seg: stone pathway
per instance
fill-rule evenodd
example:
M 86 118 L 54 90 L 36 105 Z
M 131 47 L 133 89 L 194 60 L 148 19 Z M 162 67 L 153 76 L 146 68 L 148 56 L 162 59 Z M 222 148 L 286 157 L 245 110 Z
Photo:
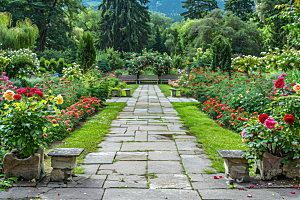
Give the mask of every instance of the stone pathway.
M 237 184 L 238 189 L 243 186 L 243 190 L 229 188 L 223 174 L 206 174 L 213 171 L 211 162 L 205 154 L 201 144 L 197 143 L 195 136 L 190 135 L 181 122 L 170 102 L 192 102 L 192 99 L 182 98 L 166 98 L 157 86 L 142 85 L 138 88 L 131 98 L 113 98 L 107 102 L 126 102 L 127 106 L 123 110 L 118 118 L 112 122 L 111 131 L 100 145 L 98 152 L 88 154 L 84 160 L 84 166 L 85 174 L 76 176 L 73 181 L 66 184 L 62 183 L 49 182 L 49 176 L 46 176 L 40 183 L 19 182 L 8 191 L 0 192 L 0 199 L 7 199 L 11 197 L 17 199 L 21 198 L 62 199 L 87 199 L 110 200 L 187 200 L 214 199 L 250 199 L 246 196 L 251 193 L 253 199 L 300 199 L 298 190 L 294 190 L 290 187 L 286 189 L 287 184 L 280 187 L 280 181 L 277 188 L 269 188 L 258 181 L 253 190 L 249 187 L 254 183 Z M 292 189 L 296 194 L 291 194 Z

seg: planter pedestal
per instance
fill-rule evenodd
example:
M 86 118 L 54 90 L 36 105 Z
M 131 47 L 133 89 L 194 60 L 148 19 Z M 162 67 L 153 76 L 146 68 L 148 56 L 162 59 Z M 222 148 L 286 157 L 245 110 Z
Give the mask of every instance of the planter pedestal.
M 112 93 L 112 97 L 118 97 L 117 92 L 119 91 L 117 90 L 112 90 L 111 93 Z M 121 94 L 121 90 L 120 93 Z M 122 95 L 120 95 L 120 96 L 121 96 Z
M 278 176 L 283 175 L 287 178 L 292 178 L 290 179 L 299 178 L 300 176 L 300 169 L 299 167 L 295 167 L 293 166 L 297 163 L 295 162 L 300 163 L 300 159 L 297 159 L 297 161 L 292 163 L 286 164 L 281 163 L 284 158 L 278 157 L 271 154 L 267 152 L 266 151 L 263 155 L 263 159 L 262 161 L 257 159 L 255 162 L 255 172 L 256 172 L 261 175 L 261 179 L 264 180 L 271 180 Z
M 57 148 L 52 151 L 48 153 L 48 156 L 51 156 L 51 165 L 53 169 L 50 176 L 50 181 L 57 182 L 63 182 L 72 181 L 72 177 L 75 175 L 74 173 L 77 163 L 77 157 L 85 150 L 82 148 Z
M 17 153 L 17 150 L 13 150 L 11 153 L 7 153 L 4 157 L 3 163 L 4 173 L 6 177 L 13 177 L 22 178 L 26 180 L 30 180 L 35 179 L 37 180 L 40 179 L 41 173 L 44 173 L 44 152 L 43 148 L 39 148 L 35 154 L 35 155 L 36 156 L 23 159 L 20 159 L 15 156 L 15 153 Z

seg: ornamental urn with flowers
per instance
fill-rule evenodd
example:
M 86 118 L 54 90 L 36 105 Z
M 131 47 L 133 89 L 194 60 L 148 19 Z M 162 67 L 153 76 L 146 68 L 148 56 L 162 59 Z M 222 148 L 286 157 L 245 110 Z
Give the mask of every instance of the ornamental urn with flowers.
M 271 180 L 278 176 L 282 175 L 288 178 L 300 178 L 300 95 L 300 85 L 292 83 L 291 86 L 284 85 L 286 84 L 282 74 L 275 83 L 275 88 L 277 96 L 275 96 L 271 104 L 269 104 L 269 108 L 259 115 L 258 118 L 253 117 L 246 123 L 242 132 L 243 141 L 248 147 L 248 151 L 247 158 L 251 159 L 255 158 L 255 171 L 260 174 L 262 180 Z M 283 88 L 285 86 L 285 91 Z
M 10 90 L 8 90 L 3 94 L 8 103 L 4 103 L 4 108 L 1 112 L 0 119 L 0 144 L 4 146 L 10 152 L 5 155 L 3 162 L 4 173 L 6 177 L 12 177 L 23 178 L 27 180 L 39 179 L 41 174 L 44 170 L 44 158 L 43 147 L 47 147 L 46 138 L 48 133 L 47 130 L 49 126 L 58 126 L 59 124 L 48 120 L 47 116 L 52 115 L 58 111 L 55 105 L 64 103 L 61 96 L 55 97 L 51 96 L 51 89 L 48 95 L 44 95 L 41 91 L 36 88 L 31 88 L 25 88 L 17 89 L 17 94 Z

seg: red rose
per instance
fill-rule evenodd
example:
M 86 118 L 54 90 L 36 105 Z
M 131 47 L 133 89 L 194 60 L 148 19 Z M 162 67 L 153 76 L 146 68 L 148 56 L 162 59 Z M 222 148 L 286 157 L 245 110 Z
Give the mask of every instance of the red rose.
M 16 96 L 15 94 L 13 98 L 16 100 L 21 100 L 22 96 L 18 94 L 16 94 Z
M 54 124 L 56 124 L 57 122 L 54 118 L 52 122 Z
M 295 86 L 296 84 L 295 83 L 291 83 L 291 86 Z
M 284 84 L 284 79 L 278 79 L 275 84 L 275 87 L 278 88 L 283 88 Z
M 265 120 L 269 118 L 270 117 L 266 114 L 262 114 L 260 115 L 259 116 L 259 120 L 263 125 L 265 121 Z
M 286 114 L 284 118 L 284 121 L 288 124 L 290 124 L 294 123 L 295 119 L 293 115 L 290 115 Z
M 43 98 L 43 93 L 41 91 L 37 90 L 34 92 L 39 95 L 40 98 Z
M 241 120 L 241 117 L 238 117 L 237 120 Z

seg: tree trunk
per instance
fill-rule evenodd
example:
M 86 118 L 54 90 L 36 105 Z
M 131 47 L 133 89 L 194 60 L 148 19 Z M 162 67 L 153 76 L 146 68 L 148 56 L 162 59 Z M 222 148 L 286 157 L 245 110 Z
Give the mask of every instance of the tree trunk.
M 39 51 L 43 52 L 45 50 L 46 42 L 46 37 L 48 29 L 48 25 L 47 24 L 44 30 L 43 30 L 40 37 L 41 37 L 40 42 L 40 46 Z

